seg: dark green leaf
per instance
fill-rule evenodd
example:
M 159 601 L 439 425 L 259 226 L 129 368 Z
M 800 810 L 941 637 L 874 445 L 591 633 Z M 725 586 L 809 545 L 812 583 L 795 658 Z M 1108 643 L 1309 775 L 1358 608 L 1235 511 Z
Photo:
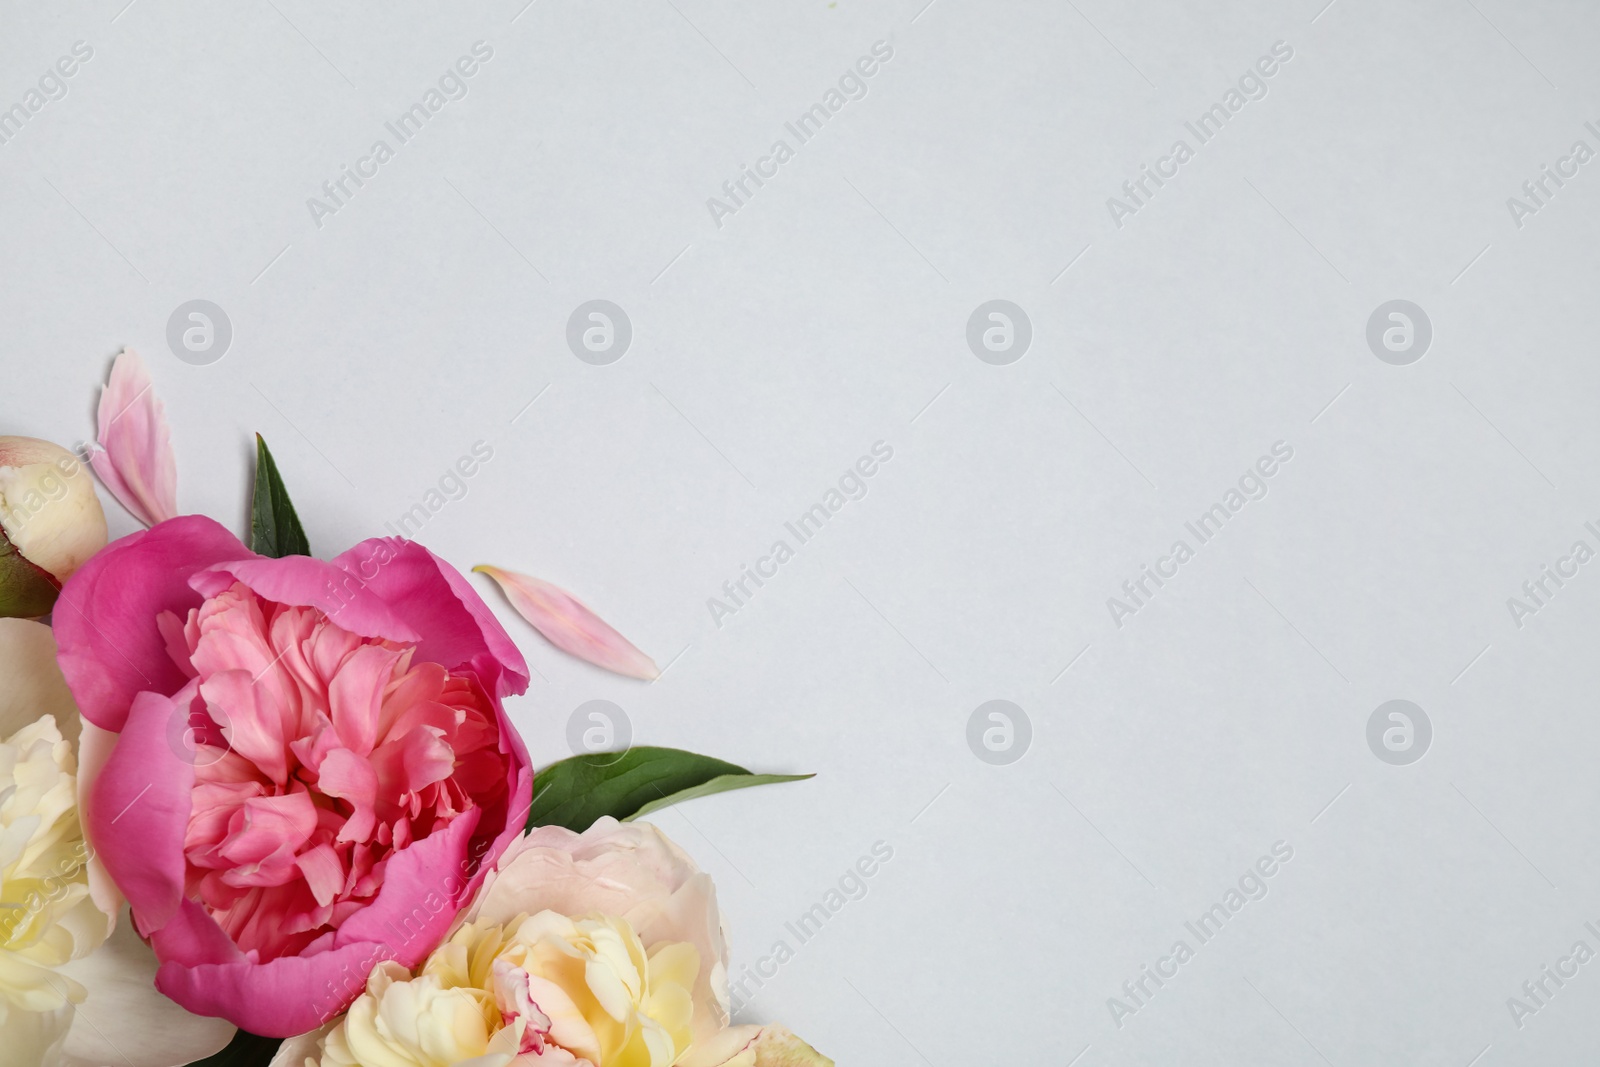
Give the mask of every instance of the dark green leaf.
M 239 1029 L 227 1046 L 210 1056 L 192 1063 L 187 1067 L 264 1067 L 269 1064 L 283 1039 L 262 1037 Z
M 31 618 L 45 615 L 51 611 L 59 592 L 59 583 L 47 572 L 25 559 L 0 529 L 0 617 L 14 617 Z
M 527 826 L 559 825 L 580 833 L 605 815 L 625 821 L 677 802 L 732 789 L 805 779 L 813 775 L 756 775 L 743 768 L 721 760 L 676 749 L 649 746 L 632 748 L 620 753 L 601 753 L 568 758 L 538 772 Z
M 310 546 L 270 452 L 262 436 L 257 434 L 257 463 L 251 520 L 251 550 L 274 559 L 292 555 L 311 555 Z

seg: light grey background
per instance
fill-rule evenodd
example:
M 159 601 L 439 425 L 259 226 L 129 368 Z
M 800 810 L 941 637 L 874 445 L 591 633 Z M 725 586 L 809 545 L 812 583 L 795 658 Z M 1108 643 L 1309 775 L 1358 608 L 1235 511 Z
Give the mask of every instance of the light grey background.
M 461 567 L 488 561 L 569 587 L 667 666 L 653 686 L 606 675 L 552 651 L 475 578 L 541 674 L 513 711 L 540 763 L 567 755 L 567 716 L 593 698 L 625 708 L 636 740 L 705 750 L 762 770 L 818 772 L 814 781 L 699 801 L 658 818 L 717 878 L 740 976 L 782 938 L 797 950 L 741 1013 L 784 1022 L 845 1064 L 1553 1064 L 1589 1062 L 1600 1031 L 1600 962 L 1589 962 L 1519 1028 L 1506 1002 L 1600 923 L 1596 701 L 1600 562 L 1591 562 L 1519 627 L 1506 602 L 1600 522 L 1595 334 L 1600 161 L 1588 163 L 1519 228 L 1506 203 L 1598 121 L 1600 9 L 1572 0 L 1253 2 L 683 0 L 217 4 L 108 1 L 3 7 L 0 107 L 18 101 L 77 40 L 94 56 L 0 151 L 4 429 L 71 442 L 91 436 L 94 389 L 124 343 L 147 356 L 175 431 L 182 506 L 242 527 L 252 431 L 266 434 L 321 555 L 382 532 L 480 439 L 495 457 L 418 537 Z M 1294 458 L 1134 616 L 1115 626 L 1106 601 L 1142 572 L 1279 440 Z M 306 205 L 479 40 L 493 59 L 320 228 Z M 707 605 L 880 439 L 894 458 L 735 614 L 716 626 Z M 1279 40 L 1294 57 L 1120 229 L 1106 202 L 1157 158 Z M 220 362 L 192 367 L 167 348 L 168 315 L 197 297 L 226 309 L 235 337 Z M 567 316 L 592 298 L 617 302 L 634 326 L 624 359 L 593 367 L 567 350 Z M 1393 367 L 1367 349 L 1367 316 L 1393 298 L 1425 308 L 1435 336 L 1421 361 Z M 1367 748 L 1367 717 L 1388 699 L 1414 700 L 1434 725 L 1424 759 L 1392 767 Z M 993 298 L 1025 308 L 1034 340 L 1021 361 L 994 367 L 966 347 L 967 316 Z M 1022 760 L 994 767 L 967 748 L 968 716 L 993 698 L 1023 707 L 1034 735 Z M 880 40 L 894 55 L 809 144 L 784 130 Z M 1279 840 L 1294 854 L 1208 945 L 1185 930 Z M 805 945 L 786 930 L 880 840 L 894 857 Z M 781 137 L 796 155 L 719 228 L 706 202 Z M 1119 1027 L 1107 1002 L 1182 937 L 1196 955 Z

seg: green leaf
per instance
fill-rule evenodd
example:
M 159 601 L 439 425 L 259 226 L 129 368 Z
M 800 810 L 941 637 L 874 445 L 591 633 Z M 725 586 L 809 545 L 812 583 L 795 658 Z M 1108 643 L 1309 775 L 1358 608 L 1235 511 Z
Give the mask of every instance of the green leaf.
M 815 774 L 784 775 L 741 773 L 720 775 L 699 785 L 683 789 L 649 802 L 629 816 L 628 820 L 640 818 L 671 805 L 697 798 L 737 789 L 809 779 Z
M 251 550 L 274 559 L 292 555 L 311 555 L 310 546 L 268 447 L 261 435 L 257 434 L 257 463 L 251 520 Z
M 48 614 L 57 600 L 60 586 L 51 575 L 22 556 L 0 528 L 0 617 L 32 618 Z
M 811 778 L 811 774 L 791 775 L 756 774 L 728 762 L 672 748 L 641 746 L 621 752 L 576 756 L 556 763 L 538 772 L 527 826 L 559 825 L 580 833 L 607 814 L 625 822 L 671 804 L 732 789 Z
M 283 1039 L 263 1037 L 239 1029 L 227 1046 L 210 1056 L 192 1063 L 187 1067 L 264 1067 L 269 1064 Z

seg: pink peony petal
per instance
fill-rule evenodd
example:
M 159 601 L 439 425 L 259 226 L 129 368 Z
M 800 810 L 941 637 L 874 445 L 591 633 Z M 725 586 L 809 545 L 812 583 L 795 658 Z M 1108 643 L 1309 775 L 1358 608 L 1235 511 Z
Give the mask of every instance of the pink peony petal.
M 296 854 L 309 840 L 318 823 L 316 809 L 308 793 L 298 792 L 275 796 L 262 796 L 247 799 L 241 807 L 241 820 L 219 852 L 221 857 L 237 865 L 223 874 L 224 880 L 237 885 L 281 885 L 289 880 L 289 872 L 297 871 Z
M 371 753 L 375 743 L 384 693 L 401 655 L 381 646 L 367 645 L 357 649 L 344 661 L 329 683 L 329 701 L 332 721 L 344 746 L 363 758 Z
M 91 558 L 65 585 L 51 619 L 59 647 L 58 661 L 86 719 L 109 731 L 119 731 L 136 694 L 143 690 L 175 693 L 190 677 L 170 656 L 167 642 L 155 620 L 165 611 L 186 619 L 190 609 L 200 607 L 203 598 L 188 585 L 193 573 L 220 561 L 250 558 L 251 552 L 220 524 L 204 516 L 184 516 L 152 529 L 119 539 Z
M 500 697 L 525 692 L 529 679 L 528 669 L 518 649 L 471 584 L 450 565 L 415 542 L 380 538 L 364 541 L 333 559 L 351 581 L 383 601 L 420 635 L 417 655 L 452 669 L 470 665 L 488 690 Z M 329 611 L 336 622 L 346 626 L 342 614 Z
M 98 437 L 101 448 L 90 456 L 91 467 L 120 503 L 148 527 L 176 516 L 176 465 L 162 403 L 154 393 L 147 367 L 135 351 L 125 347 L 115 360 L 98 405 Z
M 260 596 L 277 603 L 318 608 L 328 613 L 342 628 L 362 636 L 406 643 L 418 641 L 419 633 L 395 615 L 394 609 L 333 563 L 306 556 L 267 558 L 245 553 L 196 574 L 189 582 L 201 596 L 212 597 L 237 581 L 243 583 Z
M 350 803 L 354 810 L 338 834 L 338 841 L 365 841 L 370 839 L 376 826 L 375 804 L 379 789 L 378 776 L 368 761 L 344 748 L 333 748 L 323 759 L 319 768 L 318 789 L 327 795 L 340 798 Z
M 87 837 L 111 876 L 133 906 L 142 934 L 162 926 L 174 916 L 183 900 L 185 880 L 184 839 L 191 811 L 194 765 L 178 757 L 171 739 L 172 724 L 183 719 L 172 699 L 144 691 L 135 697 L 116 745 L 86 793 L 84 819 Z
M 352 916 L 336 931 L 335 946 L 364 941 L 385 943 L 386 956 L 411 969 L 419 965 L 447 934 L 465 903 L 469 900 L 489 870 L 484 863 L 468 854 L 468 845 L 483 809 L 471 809 L 439 831 L 389 856 L 379 894 L 366 908 Z
M 225 670 L 208 677 L 199 687 L 209 713 L 226 729 L 225 736 L 230 747 L 250 760 L 281 787 L 288 783 L 288 745 L 292 739 L 284 735 L 286 716 L 281 709 L 283 704 L 273 686 L 261 684 L 246 670 Z M 221 714 L 221 708 L 228 708 L 226 715 Z
M 345 882 L 342 866 L 335 850 L 330 844 L 323 843 L 303 853 L 297 858 L 297 862 L 313 895 L 319 906 L 326 907 L 335 899 Z
M 259 963 L 243 958 L 229 962 L 205 962 L 186 966 L 165 955 L 162 939 L 173 927 L 172 923 L 158 934 L 158 958 L 164 959 L 155 977 L 156 988 L 197 1015 L 221 1016 L 249 1032 L 270 1037 L 291 1037 L 317 1028 L 362 991 L 367 974 L 388 949 L 384 942 L 348 942 L 311 956 L 285 956 Z M 186 907 L 199 912 L 198 906 L 186 901 Z
M 487 565 L 479 565 L 473 571 L 486 574 L 498 583 L 517 612 L 558 648 L 604 669 L 626 676 L 650 681 L 660 676 L 652 660 L 570 594 L 544 581 Z

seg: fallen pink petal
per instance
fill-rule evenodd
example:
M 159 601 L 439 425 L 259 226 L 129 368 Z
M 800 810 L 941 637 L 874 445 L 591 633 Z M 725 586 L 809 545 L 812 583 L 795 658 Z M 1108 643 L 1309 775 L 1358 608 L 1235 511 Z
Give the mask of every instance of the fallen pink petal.
M 130 348 L 124 348 L 115 360 L 98 405 L 98 449 L 89 457 L 93 470 L 118 501 L 147 527 L 176 516 L 176 465 L 162 403 L 155 394 L 149 372 L 142 358 Z
M 479 565 L 473 570 L 487 575 L 498 583 L 514 609 L 554 645 L 572 655 L 617 674 L 649 681 L 658 677 L 660 672 L 653 661 L 575 597 L 558 587 L 539 579 L 487 565 Z

